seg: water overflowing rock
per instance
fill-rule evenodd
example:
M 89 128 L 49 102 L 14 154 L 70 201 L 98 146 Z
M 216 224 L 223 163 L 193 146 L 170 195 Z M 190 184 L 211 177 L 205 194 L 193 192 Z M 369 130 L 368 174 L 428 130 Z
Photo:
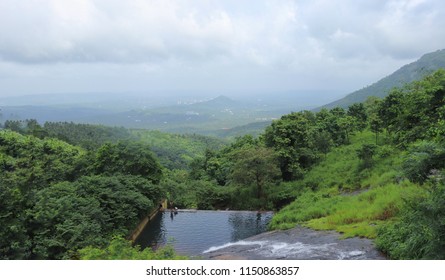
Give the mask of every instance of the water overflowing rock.
M 375 247 L 371 240 L 362 238 L 357 238 L 341 239 L 341 234 L 333 231 L 317 231 L 301 227 L 297 227 L 289 230 L 267 232 L 237 242 L 229 243 L 219 246 L 211 247 L 202 253 L 202 257 L 206 259 L 278 259 L 323 260 L 356 259 L 386 259 Z

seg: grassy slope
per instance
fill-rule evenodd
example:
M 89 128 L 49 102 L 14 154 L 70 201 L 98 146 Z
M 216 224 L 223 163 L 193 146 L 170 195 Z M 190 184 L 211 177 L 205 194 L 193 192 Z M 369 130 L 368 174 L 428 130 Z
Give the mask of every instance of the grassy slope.
M 270 225 L 272 229 L 286 229 L 291 228 L 298 224 L 321 230 L 334 230 L 344 233 L 344 237 L 358 236 L 371 238 L 375 238 L 378 225 L 392 220 L 400 209 L 404 197 L 416 194 L 421 191 L 419 187 L 399 177 L 399 170 L 403 154 L 399 151 L 384 145 L 380 145 L 371 168 L 363 169 L 355 151 L 365 143 L 373 143 L 375 138 L 371 132 L 363 132 L 352 137 L 351 144 L 333 149 L 324 159 L 307 174 L 302 182 L 295 182 L 296 186 L 308 188 L 298 198 L 275 215 Z

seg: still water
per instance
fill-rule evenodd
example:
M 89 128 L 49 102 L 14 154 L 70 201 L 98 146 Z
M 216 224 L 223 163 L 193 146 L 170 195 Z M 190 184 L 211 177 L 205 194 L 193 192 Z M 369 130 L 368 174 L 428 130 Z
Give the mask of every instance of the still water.
M 237 241 L 267 231 L 267 225 L 273 216 L 273 212 L 235 211 L 202 211 L 180 212 L 175 214 L 168 211 L 161 212 L 148 224 L 136 242 L 139 245 L 143 248 L 148 247 L 156 247 L 171 243 L 177 252 L 184 255 L 193 256 L 198 255 L 212 247 L 221 246 L 228 243 Z

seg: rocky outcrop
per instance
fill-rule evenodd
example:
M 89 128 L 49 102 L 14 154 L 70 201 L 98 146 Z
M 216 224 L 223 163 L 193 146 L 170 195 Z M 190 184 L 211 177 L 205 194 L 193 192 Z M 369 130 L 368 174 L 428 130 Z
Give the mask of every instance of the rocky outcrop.
M 385 259 L 385 256 L 376 249 L 372 240 L 361 238 L 354 238 L 342 239 L 339 233 L 332 231 L 317 231 L 299 226 L 290 230 L 266 232 L 240 241 L 210 248 L 201 255 L 206 259 L 281 259 L 304 260 L 328 260 L 351 259 Z

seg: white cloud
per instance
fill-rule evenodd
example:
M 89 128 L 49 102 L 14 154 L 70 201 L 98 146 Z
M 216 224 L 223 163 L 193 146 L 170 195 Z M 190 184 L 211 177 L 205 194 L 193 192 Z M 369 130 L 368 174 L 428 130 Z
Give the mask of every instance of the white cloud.
M 384 0 L 366 1 L 344 0 L 259 1 L 215 0 L 200 1 L 174 0 L 78 0 L 74 1 L 46 0 L 1 0 L 0 5 L 0 63 L 0 90 L 6 88 L 14 92 L 14 84 L 21 80 L 29 80 L 29 90 L 36 88 L 31 83 L 38 84 L 40 91 L 59 91 L 64 85 L 86 91 L 92 79 L 96 79 L 95 88 L 114 89 L 109 79 L 116 79 L 132 88 L 141 89 L 148 87 L 229 88 L 271 88 L 278 87 L 282 89 L 328 87 L 354 88 L 376 80 L 424 53 L 445 47 L 445 3 L 441 0 Z M 55 74 L 62 82 L 54 83 L 39 80 Z
M 439 26 L 445 26 L 445 2 L 439 1 L 428 1 L 414 0 L 412 1 L 392 1 L 387 4 L 385 17 L 381 17 L 376 25 L 375 36 L 377 40 L 376 47 L 382 52 L 394 57 L 411 58 L 419 55 L 428 50 L 444 49 L 445 30 Z

